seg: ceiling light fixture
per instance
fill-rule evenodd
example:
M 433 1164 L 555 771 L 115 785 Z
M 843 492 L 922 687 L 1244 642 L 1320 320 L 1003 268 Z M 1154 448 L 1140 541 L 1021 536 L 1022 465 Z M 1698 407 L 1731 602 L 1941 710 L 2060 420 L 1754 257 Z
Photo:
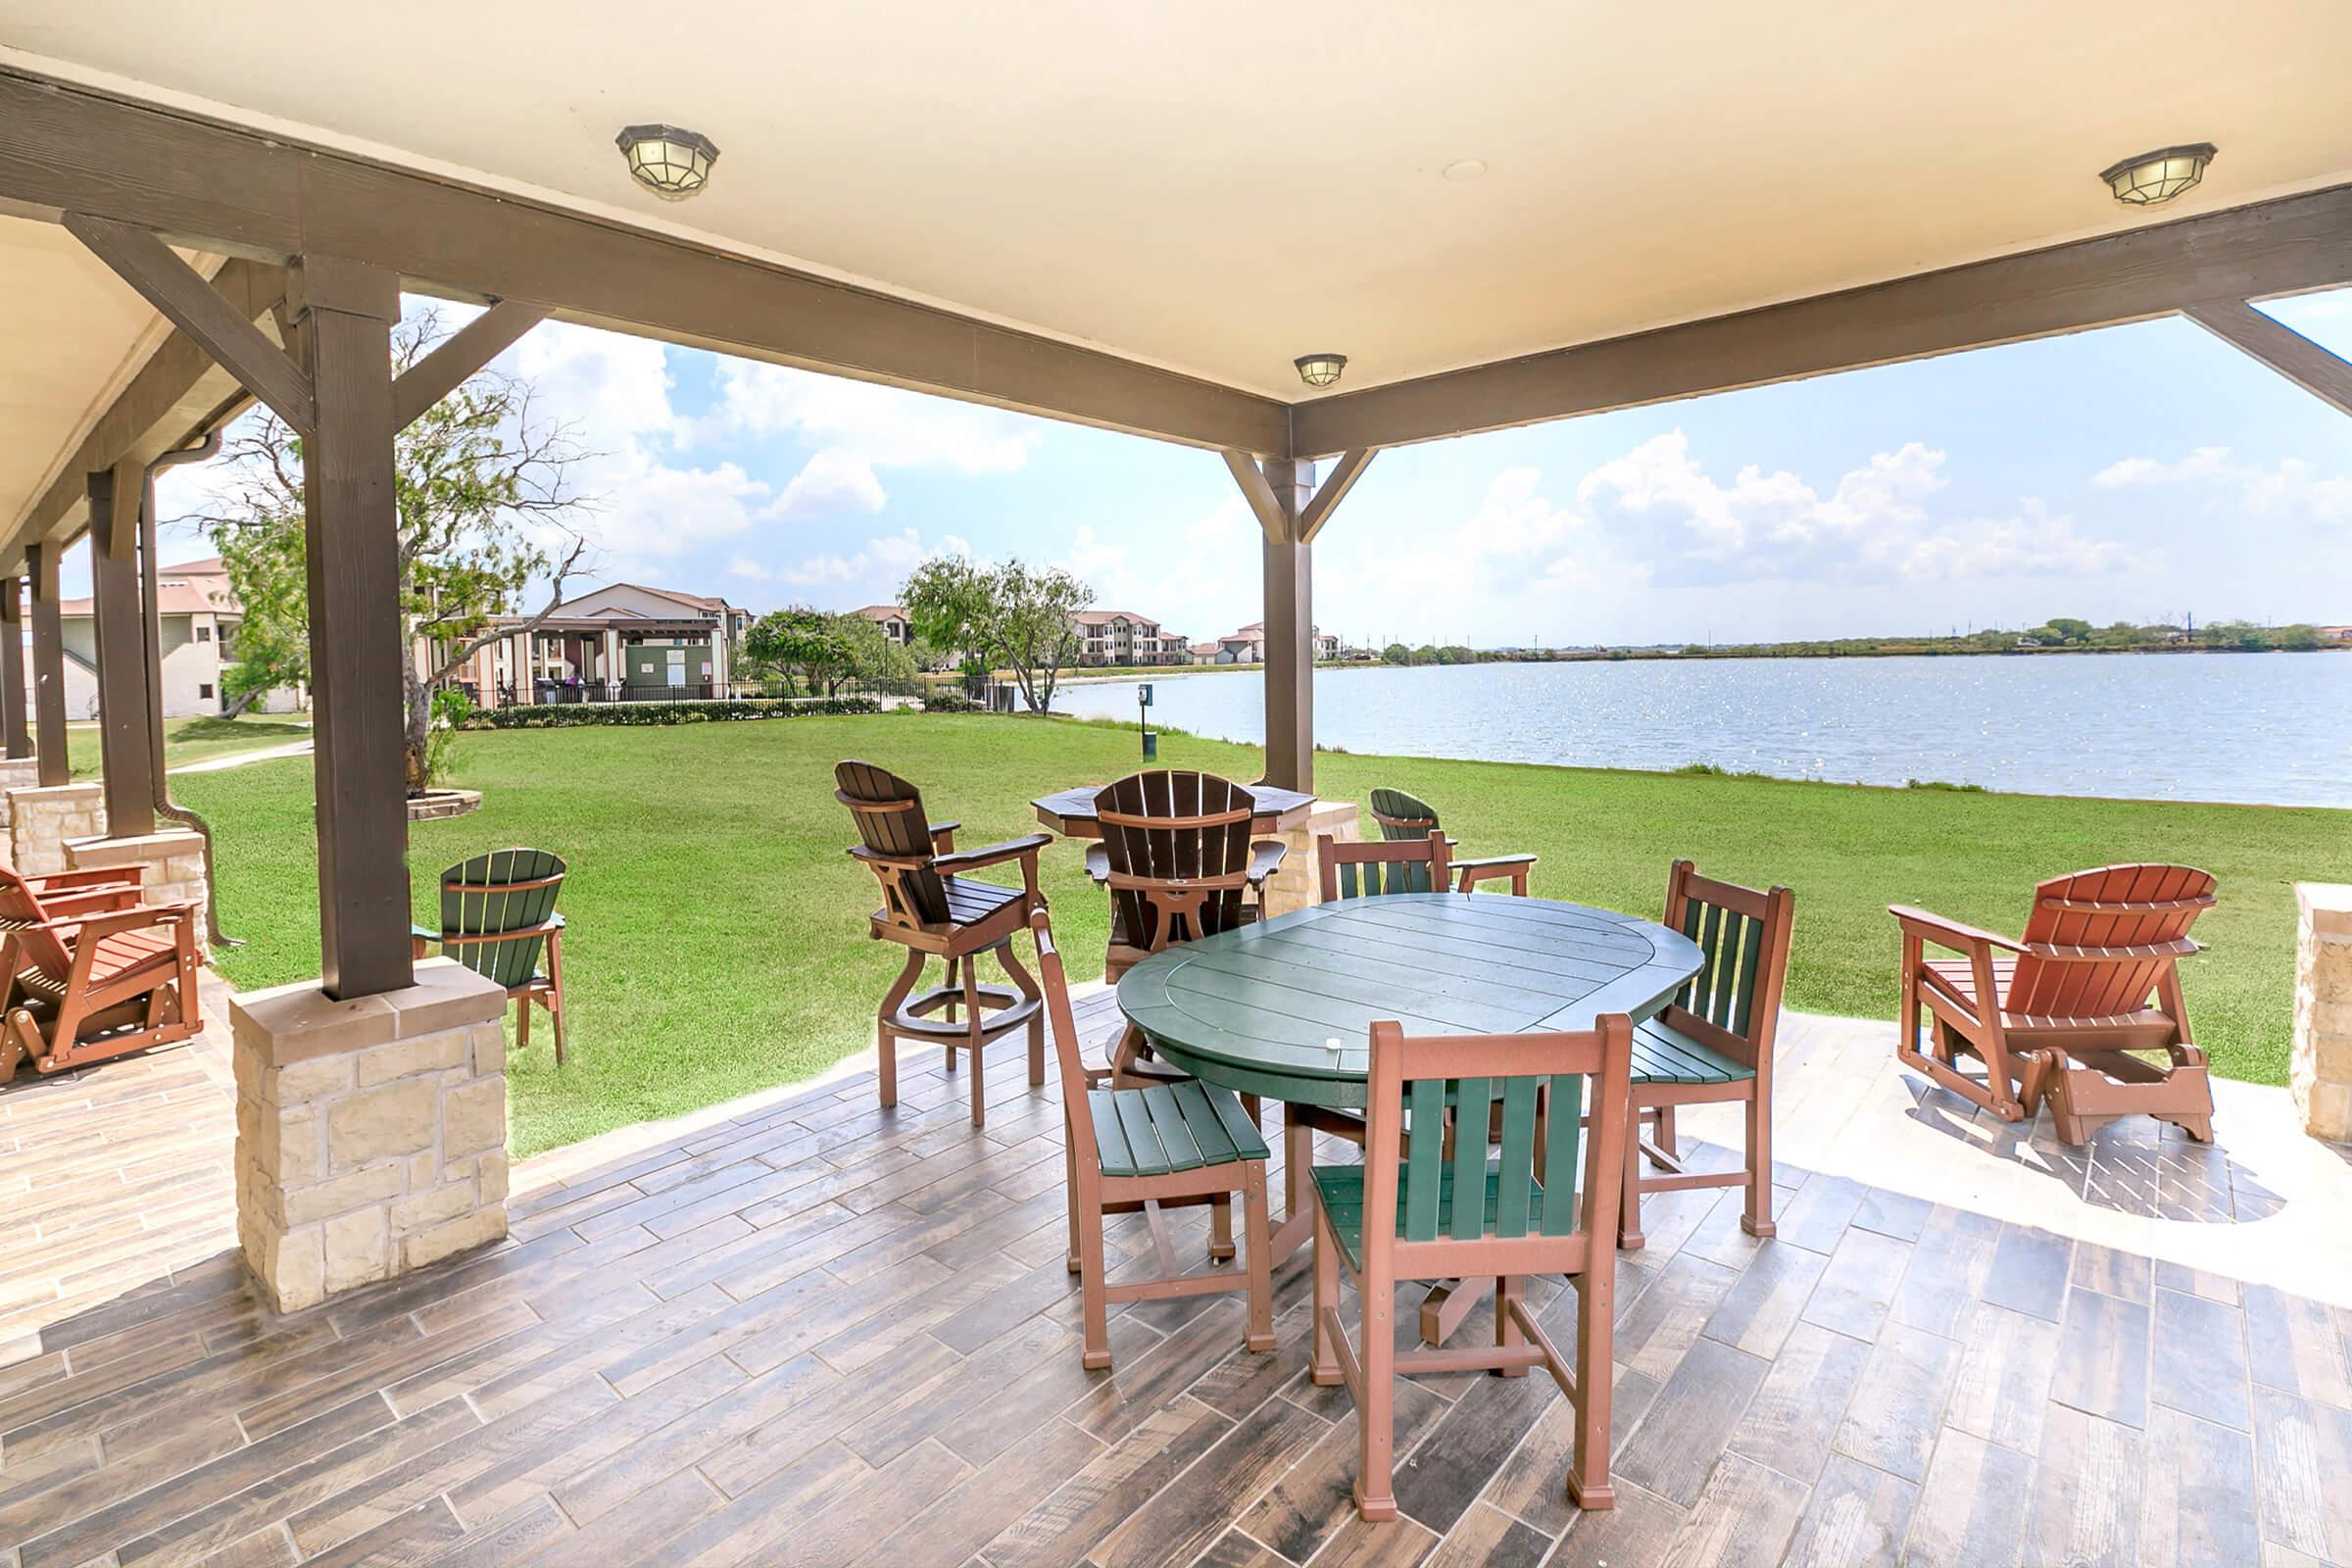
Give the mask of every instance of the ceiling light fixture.
M 627 126 L 615 138 L 633 176 L 659 196 L 672 201 L 685 199 L 704 189 L 719 151 L 713 142 L 700 133 L 665 124 L 654 123 Z
M 1475 159 L 1463 159 L 1445 166 L 1441 171 L 1442 177 L 1454 182 L 1465 182 L 1477 179 L 1489 171 L 1486 162 Z
M 1345 355 L 1333 353 L 1321 353 L 1302 356 L 1294 362 L 1301 378 L 1307 385 L 1319 388 L 1330 386 L 1338 381 L 1348 362 Z
M 2197 185 L 2218 149 L 2210 142 L 2170 147 L 2125 159 L 2102 172 L 2099 177 L 2109 186 L 2119 203 L 2148 207 L 2166 202 Z

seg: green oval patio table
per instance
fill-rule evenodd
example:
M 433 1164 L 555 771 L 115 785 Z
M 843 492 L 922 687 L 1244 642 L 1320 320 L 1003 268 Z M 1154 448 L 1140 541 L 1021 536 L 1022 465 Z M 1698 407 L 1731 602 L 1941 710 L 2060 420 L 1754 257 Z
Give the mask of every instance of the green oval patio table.
M 1297 1104 L 1360 1110 L 1365 1104 L 1370 1023 L 1395 1019 L 1409 1034 L 1506 1034 L 1589 1029 L 1600 1014 L 1624 1011 L 1640 1022 L 1658 1011 L 1702 967 L 1703 954 L 1690 938 L 1647 919 L 1560 902 L 1487 894 L 1427 893 L 1365 897 L 1319 905 L 1152 955 L 1119 981 L 1117 1003 L 1164 1059 L 1204 1081 Z M 1312 1219 L 1306 1188 L 1312 1133 L 1286 1112 L 1287 1213 L 1273 1240 L 1276 1258 L 1287 1256 L 1305 1239 Z

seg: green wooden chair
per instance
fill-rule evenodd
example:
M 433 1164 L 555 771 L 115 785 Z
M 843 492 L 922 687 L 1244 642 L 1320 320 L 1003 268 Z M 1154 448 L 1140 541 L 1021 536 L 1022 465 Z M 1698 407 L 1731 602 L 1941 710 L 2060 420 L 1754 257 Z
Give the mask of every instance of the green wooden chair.
M 413 927 L 415 956 L 424 957 L 436 944 L 448 956 L 504 988 L 517 1004 L 517 1048 L 528 1048 L 531 1005 L 545 1006 L 553 1017 L 556 1063 L 563 1064 L 564 1049 L 561 941 L 565 921 L 554 908 L 567 868 L 563 858 L 551 853 L 516 847 L 477 856 L 446 869 L 441 879 L 441 927 Z
M 1637 1026 L 1634 1045 L 1631 1133 L 1626 1144 L 1619 1243 L 1624 1249 L 1642 1248 L 1641 1198 L 1645 1193 L 1730 1186 L 1747 1189 L 1741 1228 L 1756 1238 L 1774 1236 L 1771 1139 L 1773 1066 L 1777 1022 L 1788 957 L 1794 897 L 1785 886 L 1762 892 L 1699 876 L 1689 860 L 1677 860 L 1671 870 L 1663 922 L 1696 942 L 1706 956 L 1703 967 L 1657 1016 Z M 1740 1102 L 1745 1109 L 1746 1157 L 1741 1171 L 1687 1173 L 1680 1162 L 1675 1130 L 1676 1107 L 1704 1102 Z M 1645 1178 L 1641 1169 L 1644 1157 L 1668 1174 Z
M 1385 840 L 1416 840 L 1442 827 L 1436 809 L 1418 798 L 1398 790 L 1380 788 L 1371 793 L 1371 810 Z M 1527 897 L 1529 873 L 1539 858 L 1533 854 L 1514 854 L 1471 858 L 1452 858 L 1450 862 L 1459 892 L 1470 892 L 1480 881 L 1508 880 L 1512 895 Z M 1429 891 L 1426 887 L 1394 891 Z M 1446 840 L 1449 850 L 1454 841 Z
M 1395 1021 L 1372 1024 L 1367 1094 L 1368 1145 L 1362 1165 L 1315 1165 L 1312 1383 L 1347 1385 L 1359 1414 L 1359 1463 L 1354 1499 L 1365 1520 L 1393 1519 L 1394 1379 L 1398 1374 L 1545 1369 L 1573 1403 L 1576 1419 L 1568 1496 L 1584 1509 L 1610 1508 L 1609 1448 L 1615 1239 L 1633 1035 L 1628 1017 L 1612 1013 L 1588 1032 L 1407 1039 Z M 1398 1351 L 1394 1326 L 1396 1287 L 1401 1280 L 1495 1279 L 1495 1345 Z M 1559 1353 L 1524 1301 L 1529 1274 L 1565 1275 L 1579 1292 L 1574 1365 Z M 1484 1139 L 1405 1136 L 1408 1113 L 1416 1134 L 1442 1123 L 1450 1103 L 1462 1125 L 1485 1125 L 1499 1104 L 1501 1137 L 1493 1158 Z M 1361 1324 L 1353 1345 L 1339 1311 L 1342 1264 L 1355 1281 Z M 1577 1108 L 1586 1104 L 1589 1081 L 1592 1136 L 1580 1134 Z
M 1095 1371 L 1112 1365 L 1106 1323 L 1108 1302 L 1242 1290 L 1247 1298 L 1245 1346 L 1255 1352 L 1274 1350 L 1266 1167 L 1270 1152 L 1255 1122 L 1231 1090 L 1189 1079 L 1138 1088 L 1099 1088 L 1083 1062 L 1064 969 L 1053 941 L 1047 910 L 1038 907 L 1029 919 L 1054 1043 L 1065 1110 L 1065 1153 L 1069 1227 L 1068 1269 L 1082 1277 L 1082 1366 Z M 1240 1267 L 1183 1275 L 1154 1224 L 1163 1277 L 1110 1284 L 1106 1277 L 1103 1215 L 1157 1206 L 1211 1205 L 1210 1255 L 1213 1262 L 1235 1257 L 1230 1209 L 1236 1192 L 1243 1197 L 1247 1254 Z

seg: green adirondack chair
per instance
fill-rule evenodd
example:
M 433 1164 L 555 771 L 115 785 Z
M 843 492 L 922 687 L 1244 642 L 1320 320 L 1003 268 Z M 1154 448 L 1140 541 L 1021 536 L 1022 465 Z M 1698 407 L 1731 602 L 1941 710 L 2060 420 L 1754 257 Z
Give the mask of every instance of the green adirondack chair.
M 441 927 L 413 927 L 413 947 L 421 958 L 437 944 L 444 954 L 505 988 L 517 1004 L 517 1047 L 527 1048 L 532 1004 L 546 1007 L 553 1017 L 556 1060 L 561 1067 L 564 1051 L 561 940 L 565 921 L 554 908 L 566 869 L 564 860 L 551 853 L 516 847 L 477 856 L 445 870 L 441 883 Z
M 1378 788 L 1371 793 L 1371 810 L 1386 840 L 1418 840 L 1442 828 L 1437 810 L 1425 802 L 1400 790 Z M 1457 890 L 1467 894 L 1482 880 L 1508 880 L 1512 895 L 1527 897 L 1529 873 L 1539 858 L 1533 854 L 1514 854 L 1472 858 L 1455 858 L 1450 860 Z M 1425 885 L 1410 891 L 1429 891 Z

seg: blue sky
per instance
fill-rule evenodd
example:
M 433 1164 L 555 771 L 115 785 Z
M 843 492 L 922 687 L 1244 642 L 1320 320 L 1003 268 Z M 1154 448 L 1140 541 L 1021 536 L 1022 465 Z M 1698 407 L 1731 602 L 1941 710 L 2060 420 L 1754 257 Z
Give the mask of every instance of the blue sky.
M 2169 320 L 1382 453 L 1317 545 L 1317 620 L 1351 640 L 1457 641 L 1480 645 L 1795 638 L 2034 623 L 2051 616 L 2352 621 L 2352 420 L 2184 321 Z M 658 582 L 763 610 L 791 602 L 845 609 L 889 598 L 912 563 L 939 549 L 1064 563 L 1094 583 L 1100 605 L 1143 612 L 1200 641 L 1259 615 L 1253 529 L 1216 455 L 563 325 L 541 327 L 504 359 L 599 457 L 584 469 L 607 579 Z M 2271 307 L 2288 324 L 2352 355 L 2352 290 Z M 187 475 L 163 494 L 164 516 L 183 511 L 202 477 Z M 184 536 L 166 552 L 204 553 Z

